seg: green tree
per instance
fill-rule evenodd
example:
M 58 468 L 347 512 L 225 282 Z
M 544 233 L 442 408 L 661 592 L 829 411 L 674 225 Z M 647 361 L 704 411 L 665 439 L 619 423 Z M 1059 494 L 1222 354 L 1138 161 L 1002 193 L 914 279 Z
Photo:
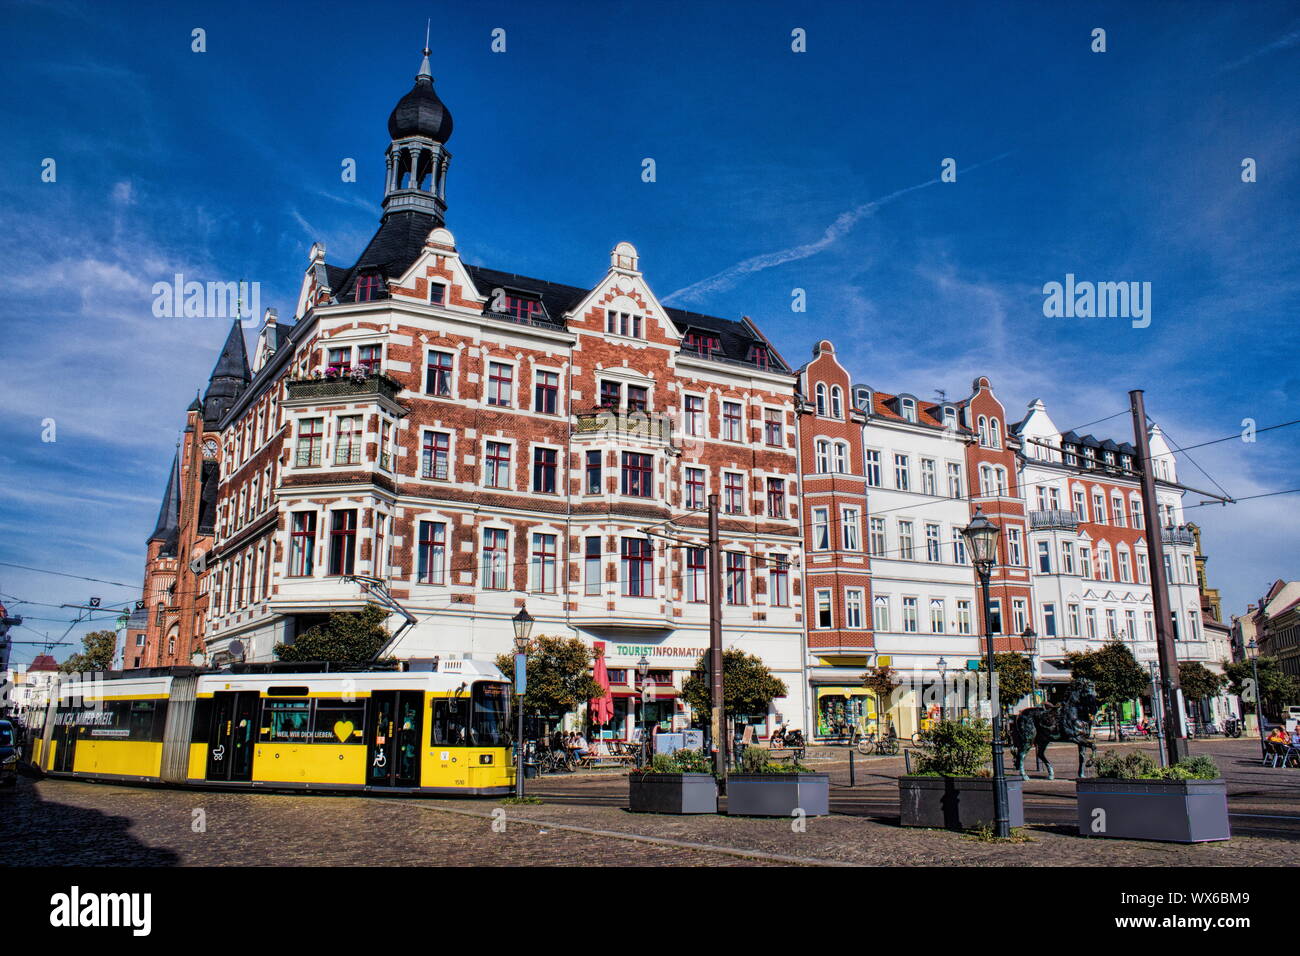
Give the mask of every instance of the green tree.
M 1004 712 L 1015 703 L 1033 691 L 1034 685 L 1032 663 L 1027 656 L 1013 652 L 994 654 L 994 661 L 998 684 L 999 708 Z M 982 657 L 979 663 L 979 672 L 987 673 L 987 659 Z
M 765 714 L 774 699 L 786 696 L 788 691 L 784 682 L 774 676 L 758 657 L 733 647 L 723 651 L 723 701 L 725 718 L 729 720 L 738 715 Z M 708 669 L 709 652 L 705 652 L 697 662 L 695 670 L 683 683 L 682 696 L 694 709 L 707 726 L 712 720 L 711 684 Z
M 1253 709 L 1257 695 L 1267 718 L 1280 719 L 1282 707 L 1300 702 L 1300 681 L 1282 671 L 1278 659 L 1271 657 L 1260 657 L 1253 662 L 1249 659 L 1240 661 L 1223 662 L 1231 693 L 1238 695 L 1248 708 Z M 1256 666 L 1260 686 L 1256 688 L 1254 682 Z
M 297 636 L 292 644 L 277 643 L 274 650 L 278 660 L 293 662 L 314 662 L 318 661 L 358 665 L 372 663 L 391 637 L 384 625 L 389 613 L 379 605 L 370 604 L 359 612 L 333 612 L 325 622 L 310 627 Z
M 1193 661 L 1184 661 L 1179 663 L 1179 682 L 1185 698 L 1194 701 L 1200 701 L 1210 699 L 1219 695 L 1228 681 L 1227 677 L 1209 670 L 1202 663 Z
M 84 652 L 71 654 L 60 666 L 60 670 L 65 673 L 107 671 L 111 669 L 116 649 L 117 632 L 111 630 L 98 630 L 87 633 L 82 639 Z
M 523 702 L 524 710 L 545 716 L 561 715 L 601 695 L 603 691 L 590 672 L 593 659 L 592 650 L 578 638 L 542 635 L 530 640 L 526 676 L 526 690 Z M 514 654 L 500 654 L 496 659 L 497 667 L 512 680 L 514 673 Z
M 1098 699 L 1107 706 L 1113 731 L 1118 721 L 1120 704 L 1135 699 L 1147 690 L 1150 684 L 1150 677 L 1146 669 L 1137 662 L 1127 647 L 1118 641 L 1110 641 L 1094 652 L 1077 652 L 1067 655 L 1067 665 L 1073 677 L 1090 679 L 1094 685 Z

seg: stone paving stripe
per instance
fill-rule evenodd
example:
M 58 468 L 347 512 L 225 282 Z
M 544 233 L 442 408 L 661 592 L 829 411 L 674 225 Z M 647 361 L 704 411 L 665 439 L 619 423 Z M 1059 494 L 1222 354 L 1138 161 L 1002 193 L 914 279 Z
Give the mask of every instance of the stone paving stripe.
M 506 820 L 542 828 L 576 832 L 585 834 L 728 855 L 744 858 L 809 866 L 821 866 L 857 868 L 857 864 L 840 861 L 782 855 L 731 847 L 699 843 L 592 828 L 569 824 L 554 823 L 519 817 L 508 816 Z M 492 820 L 492 814 L 456 808 L 420 804 L 418 808 L 430 811 L 456 814 Z

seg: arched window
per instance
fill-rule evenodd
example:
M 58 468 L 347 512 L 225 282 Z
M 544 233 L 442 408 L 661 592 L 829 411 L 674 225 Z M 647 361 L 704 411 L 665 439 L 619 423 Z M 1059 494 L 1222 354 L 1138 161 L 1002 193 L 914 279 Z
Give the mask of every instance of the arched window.
M 830 442 L 825 439 L 819 439 L 816 443 L 816 473 L 823 474 L 830 472 Z
M 843 394 L 842 390 L 838 385 L 831 388 L 831 413 L 832 417 L 839 419 L 843 418 Z
M 816 398 L 816 412 L 818 416 L 826 416 L 826 386 L 822 383 L 818 383 L 815 390 Z
M 989 419 L 990 431 L 990 439 L 991 447 L 997 448 L 1001 447 L 999 419 L 994 418 Z
M 837 441 L 834 445 L 834 471 L 837 473 L 847 473 L 848 469 L 848 447 L 847 443 Z
M 905 398 L 901 400 L 901 410 L 903 418 L 910 422 L 917 422 L 916 405 L 914 400 L 910 398 Z
M 984 416 L 978 417 L 978 439 L 979 445 L 987 447 L 989 443 L 988 424 L 988 419 Z

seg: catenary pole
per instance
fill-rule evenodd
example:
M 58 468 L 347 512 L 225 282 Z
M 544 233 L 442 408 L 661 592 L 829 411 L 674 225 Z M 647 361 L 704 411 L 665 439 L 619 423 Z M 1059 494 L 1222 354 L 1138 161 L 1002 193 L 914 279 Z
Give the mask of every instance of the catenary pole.
M 1171 766 L 1189 754 L 1184 727 L 1179 710 L 1181 693 L 1177 660 L 1171 625 L 1172 618 L 1164 564 L 1163 542 L 1156 496 L 1155 471 L 1151 456 L 1147 429 L 1143 390 L 1137 389 L 1129 392 L 1133 422 L 1135 447 L 1137 448 L 1147 551 L 1149 556 L 1151 588 L 1158 660 L 1163 692 L 1161 696 L 1162 718 L 1167 759 Z

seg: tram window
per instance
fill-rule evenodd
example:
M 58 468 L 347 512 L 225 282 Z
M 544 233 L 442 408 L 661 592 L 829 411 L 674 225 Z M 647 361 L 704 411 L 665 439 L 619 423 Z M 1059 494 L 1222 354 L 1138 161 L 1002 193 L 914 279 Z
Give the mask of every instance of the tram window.
M 317 701 L 314 717 L 312 742 L 336 744 L 343 743 L 364 744 L 365 710 L 362 703 L 340 703 L 329 701 Z
M 503 683 L 478 682 L 472 689 L 473 715 L 471 730 L 471 743 L 476 746 L 503 746 L 509 742 L 509 686 Z
M 212 717 L 213 698 L 198 698 L 195 703 L 195 708 L 190 739 L 191 743 L 202 744 L 208 743 L 209 737 L 209 727 Z
M 134 701 L 130 703 L 129 720 L 129 739 L 134 740 L 153 740 L 154 723 L 157 710 L 157 701 Z
M 265 699 L 263 725 L 266 732 L 265 740 L 269 742 L 290 743 L 307 743 L 311 740 L 309 731 L 311 702 L 307 700 L 277 700 Z
M 436 744 L 462 746 L 469 743 L 466 723 L 467 719 L 468 701 L 463 698 L 443 698 L 433 700 L 432 712 L 431 743 Z

